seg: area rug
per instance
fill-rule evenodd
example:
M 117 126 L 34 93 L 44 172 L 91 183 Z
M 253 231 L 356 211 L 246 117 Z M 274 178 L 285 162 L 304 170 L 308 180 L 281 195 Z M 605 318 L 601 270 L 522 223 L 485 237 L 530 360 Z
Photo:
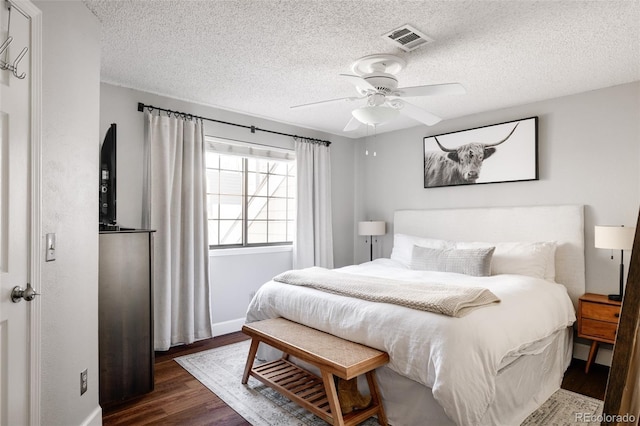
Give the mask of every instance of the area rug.
M 181 357 L 174 359 L 178 363 L 250 423 L 255 426 L 316 426 L 327 425 L 324 421 L 293 403 L 257 380 L 250 378 L 247 385 L 240 384 L 249 347 L 249 340 L 238 343 Z M 560 389 L 535 412 L 530 415 L 522 425 L 527 426 L 580 425 L 599 424 L 597 417 L 602 413 L 602 401 Z M 362 424 L 367 426 L 379 424 L 372 418 Z
M 600 425 L 603 408 L 603 401 L 592 398 L 563 389 L 559 389 L 537 410 L 528 417 L 521 425 L 526 426 L 547 425 L 551 426 L 574 425 L 589 425 L 591 426 Z

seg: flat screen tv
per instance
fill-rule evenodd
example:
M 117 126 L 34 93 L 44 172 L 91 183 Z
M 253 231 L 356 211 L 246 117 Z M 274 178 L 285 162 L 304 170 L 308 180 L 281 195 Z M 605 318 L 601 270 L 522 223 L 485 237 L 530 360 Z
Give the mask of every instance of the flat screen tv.
M 116 139 L 117 127 L 115 123 L 110 125 L 102 144 L 100 158 L 100 177 L 99 200 L 99 217 L 101 230 L 117 230 L 116 209 Z

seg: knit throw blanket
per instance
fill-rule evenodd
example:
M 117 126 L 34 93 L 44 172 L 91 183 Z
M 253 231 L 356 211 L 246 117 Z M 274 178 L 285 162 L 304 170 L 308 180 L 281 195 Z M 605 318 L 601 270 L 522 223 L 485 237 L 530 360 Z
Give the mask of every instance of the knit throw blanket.
M 394 304 L 414 309 L 437 313 L 455 317 L 462 317 L 472 310 L 495 303 L 501 302 L 499 298 L 487 289 L 478 287 L 469 287 L 427 282 L 413 282 L 345 273 L 318 267 L 313 267 L 304 269 L 287 271 L 275 277 L 273 281 L 307 287 L 339 295 L 363 299 L 368 301 Z

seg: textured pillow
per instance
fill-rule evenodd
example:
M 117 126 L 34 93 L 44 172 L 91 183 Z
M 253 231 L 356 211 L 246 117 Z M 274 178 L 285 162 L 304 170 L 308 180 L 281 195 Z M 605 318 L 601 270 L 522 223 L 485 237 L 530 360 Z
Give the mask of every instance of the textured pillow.
M 495 246 L 495 251 L 493 257 L 492 270 L 492 274 L 514 274 L 525 275 L 543 279 L 553 282 L 555 281 L 555 254 L 557 245 L 556 242 L 512 242 L 498 243 L 476 242 L 459 242 L 454 246 L 465 249 Z
M 390 257 L 392 259 L 400 262 L 406 266 L 410 266 L 412 259 L 412 253 L 414 245 L 424 247 L 442 249 L 450 247 L 453 247 L 453 243 L 443 240 L 419 237 L 398 233 L 394 234 L 394 245 Z
M 494 247 L 484 248 L 457 249 L 453 248 L 438 249 L 422 247 L 415 244 L 412 252 L 411 269 L 434 271 L 459 273 L 474 276 L 487 276 L 491 275 Z

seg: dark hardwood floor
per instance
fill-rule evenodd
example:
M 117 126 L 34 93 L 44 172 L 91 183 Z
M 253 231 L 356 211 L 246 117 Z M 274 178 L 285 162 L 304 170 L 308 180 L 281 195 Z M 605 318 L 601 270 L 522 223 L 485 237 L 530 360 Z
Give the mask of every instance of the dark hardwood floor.
M 120 425 L 208 425 L 227 426 L 250 425 L 245 420 L 173 360 L 173 358 L 238 342 L 248 338 L 240 332 L 201 341 L 190 345 L 177 347 L 165 352 L 157 352 L 155 362 L 155 390 L 149 394 L 121 404 L 103 409 L 103 426 Z M 574 359 L 566 373 L 561 388 L 600 399 L 604 398 L 609 368 L 596 364 L 592 366 L 589 374 L 584 373 L 585 361 Z
M 155 388 L 153 392 L 125 403 L 103 409 L 103 426 L 118 425 L 208 425 L 229 426 L 250 425 L 245 420 L 196 379 L 173 360 L 173 358 L 234 343 L 249 339 L 244 333 L 239 332 L 201 341 L 188 345 L 175 347 L 165 352 L 156 352 L 155 359 Z
M 562 384 L 562 388 L 568 390 L 598 399 L 604 400 L 609 371 L 609 367 L 593 363 L 588 374 L 584 372 L 586 361 L 580 360 L 574 358 L 571 364 L 565 374 Z

